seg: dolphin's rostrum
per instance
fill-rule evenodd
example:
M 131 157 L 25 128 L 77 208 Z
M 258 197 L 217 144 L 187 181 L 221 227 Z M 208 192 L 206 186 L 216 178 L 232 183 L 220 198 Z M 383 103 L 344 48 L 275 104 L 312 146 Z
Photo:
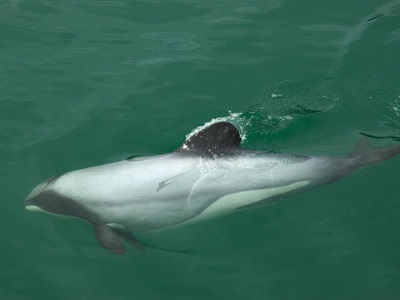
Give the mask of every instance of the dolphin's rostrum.
M 140 249 L 144 249 L 131 232 L 144 231 L 191 222 L 230 212 L 236 209 L 260 205 L 288 195 L 300 192 L 335 181 L 361 167 L 388 159 L 400 152 L 400 146 L 385 148 L 372 148 L 366 139 L 356 145 L 348 157 L 335 158 L 329 157 L 277 154 L 243 149 L 239 146 L 241 141 L 240 134 L 232 124 L 225 122 L 218 122 L 207 127 L 187 139 L 181 147 L 173 153 L 153 157 L 137 158 L 109 164 L 70 172 L 46 181 L 36 187 L 24 201 L 25 208 L 32 210 L 42 210 L 53 214 L 77 217 L 92 224 L 96 238 L 100 245 L 116 254 L 123 254 L 125 250 L 122 239 Z

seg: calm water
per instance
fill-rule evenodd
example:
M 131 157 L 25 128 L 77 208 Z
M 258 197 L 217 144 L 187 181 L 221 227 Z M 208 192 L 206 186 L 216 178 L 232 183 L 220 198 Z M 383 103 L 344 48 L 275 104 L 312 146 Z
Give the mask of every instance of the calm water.
M 357 299 L 400 299 L 400 193 L 399 188 L 400 158 L 366 168 L 338 182 L 275 204 L 175 230 L 137 235 L 154 249 L 144 254 L 130 248 L 125 256 L 115 257 L 98 246 L 90 226 L 81 221 L 28 213 L 22 208 L 22 200 L 34 186 L 45 179 L 67 171 L 123 159 L 133 154 L 159 154 L 175 150 L 193 129 L 218 117 L 234 122 L 246 137 L 242 146 L 253 149 L 308 154 L 345 155 L 363 134 L 371 136 L 375 145 L 386 146 L 400 141 L 400 1 L 371 0 L 331 1 L 304 0 L 230 1 L 87 1 L 3 0 L 0 5 L 0 187 L 2 195 L 0 249 L 1 256 L 0 295 L 2 299 Z

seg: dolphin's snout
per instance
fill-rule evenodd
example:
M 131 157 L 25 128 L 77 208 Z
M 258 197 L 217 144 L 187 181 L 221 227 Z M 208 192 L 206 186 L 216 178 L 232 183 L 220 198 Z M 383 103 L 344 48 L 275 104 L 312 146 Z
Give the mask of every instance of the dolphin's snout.
M 45 190 L 49 183 L 53 181 L 54 179 L 55 178 L 51 178 L 41 183 L 34 188 L 28 196 L 24 199 L 23 204 L 27 210 L 32 210 L 32 207 L 36 207 L 35 203 L 32 200 L 36 198 Z

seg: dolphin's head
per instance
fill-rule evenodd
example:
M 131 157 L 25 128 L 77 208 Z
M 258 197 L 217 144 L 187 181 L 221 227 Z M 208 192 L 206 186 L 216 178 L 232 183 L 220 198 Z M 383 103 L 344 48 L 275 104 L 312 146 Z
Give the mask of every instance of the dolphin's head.
M 55 180 L 55 178 L 51 178 L 36 186 L 31 192 L 25 199 L 23 203 L 26 209 L 30 211 L 37 211 L 55 214 L 63 214 L 57 207 L 57 200 L 51 195 L 53 194 L 49 188 L 50 183 Z
M 70 216 L 79 218 L 91 222 L 97 220 L 96 216 L 90 212 L 76 200 L 63 195 L 59 193 L 54 185 L 57 180 L 62 180 L 62 176 L 51 178 L 35 187 L 23 202 L 26 209 L 30 211 L 37 211 L 60 216 Z

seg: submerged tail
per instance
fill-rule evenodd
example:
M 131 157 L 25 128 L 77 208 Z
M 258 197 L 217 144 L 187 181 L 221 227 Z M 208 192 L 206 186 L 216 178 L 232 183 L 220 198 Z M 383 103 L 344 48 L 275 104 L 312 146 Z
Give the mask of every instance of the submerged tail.
M 358 168 L 372 164 L 374 164 L 382 161 L 387 160 L 400 153 L 400 145 L 384 148 L 376 148 L 371 145 L 366 138 L 364 138 L 354 146 L 352 150 L 349 155 L 349 158 L 353 159 L 356 168 Z

